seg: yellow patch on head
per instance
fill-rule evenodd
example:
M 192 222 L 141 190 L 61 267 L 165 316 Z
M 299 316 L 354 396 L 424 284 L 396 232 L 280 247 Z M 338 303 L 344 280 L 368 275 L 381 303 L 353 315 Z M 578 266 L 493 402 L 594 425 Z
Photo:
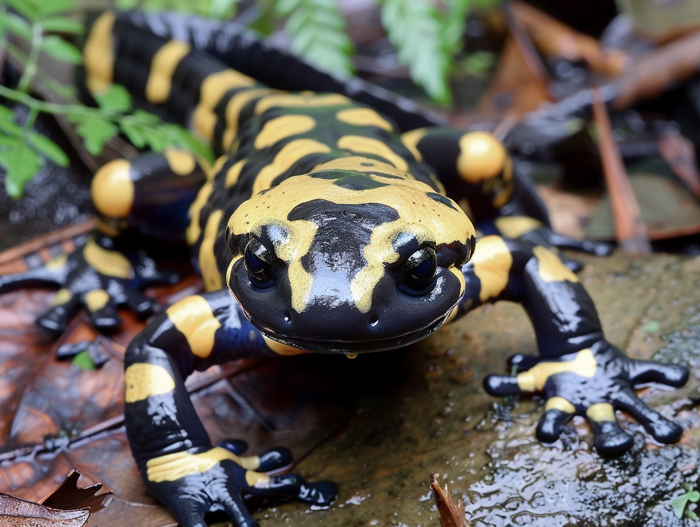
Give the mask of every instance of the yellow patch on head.
M 84 297 L 85 304 L 90 312 L 94 313 L 102 309 L 106 306 L 110 299 L 109 294 L 105 291 L 101 289 L 95 289 L 86 293 Z
M 83 248 L 83 256 L 88 264 L 99 273 L 107 276 L 128 279 L 133 278 L 134 272 L 129 260 L 119 252 L 105 249 L 98 245 L 93 239 L 89 239 Z
M 91 199 L 96 209 L 105 216 L 113 218 L 123 218 L 129 215 L 132 209 L 135 191 L 134 184 L 130 176 L 131 164 L 128 160 L 116 160 L 108 163 L 98 170 L 91 183 Z
M 159 49 L 152 58 L 149 75 L 146 85 L 145 92 L 146 100 L 153 104 L 165 103 L 170 95 L 172 85 L 172 77 L 177 66 L 180 62 L 189 52 L 191 48 L 190 44 L 182 41 L 174 40 L 170 40 Z
M 106 11 L 97 18 L 91 28 L 83 50 L 84 65 L 87 77 L 86 81 L 89 92 L 98 93 L 106 91 L 112 85 L 115 56 L 113 51 L 114 45 L 112 31 L 116 16 L 116 11 Z
M 204 232 L 204 236 L 200 246 L 198 260 L 201 274 L 207 291 L 212 291 L 220 289 L 223 287 L 214 252 L 214 245 L 217 239 L 218 229 L 223 214 L 223 210 L 216 210 L 208 217 Z
M 174 304 L 165 311 L 174 325 L 186 338 L 193 354 L 200 358 L 207 358 L 212 352 L 215 341 L 215 333 L 221 326 L 220 322 L 214 315 L 208 302 L 201 295 L 193 295 Z
M 357 308 L 364 313 L 370 309 L 373 289 L 385 272 L 385 264 L 396 261 L 400 256 L 393 249 L 393 241 L 398 234 L 408 232 L 413 234 L 421 241 L 429 239 L 438 245 L 457 242 L 465 243 L 475 234 L 472 224 L 456 204 L 452 207 L 435 201 L 427 195 L 434 190 L 424 183 L 409 179 L 388 179 L 371 173 L 364 176 L 389 185 L 365 190 L 361 192 L 335 185 L 334 180 L 302 175 L 283 182 L 261 195 L 256 195 L 239 207 L 229 220 L 229 227 L 233 235 L 258 234 L 263 225 L 277 224 L 287 231 L 289 237 L 283 246 L 275 248 L 277 257 L 288 263 L 289 282 L 292 288 L 292 308 L 299 313 L 306 309 L 313 278 L 302 266 L 301 258 L 309 251 L 318 225 L 308 220 L 287 221 L 288 215 L 296 206 L 314 199 L 323 199 L 335 204 L 359 205 L 369 203 L 381 203 L 393 208 L 399 215 L 399 219 L 379 226 L 373 230 L 369 244 L 363 249 L 367 265 L 357 273 L 351 284 L 351 290 Z
M 518 374 L 517 377 L 517 382 L 520 389 L 526 392 L 531 392 L 538 391 L 543 389 L 548 379 L 553 375 L 566 372 L 571 372 L 587 378 L 593 377 L 597 369 L 597 362 L 591 350 L 587 348 L 578 352 L 573 360 L 569 361 L 545 362 L 541 362 L 529 370 Z
M 194 155 L 187 151 L 172 149 L 167 149 L 163 151 L 164 158 L 165 157 L 172 172 L 178 175 L 189 175 L 196 169 L 196 161 Z
M 377 112 L 369 108 L 355 107 L 357 108 L 350 108 L 339 111 L 336 115 L 337 120 L 344 123 L 356 126 L 374 126 L 389 131 L 393 131 L 394 128 L 392 124 L 385 119 Z
M 332 148 L 318 141 L 311 139 L 298 139 L 287 144 L 279 151 L 270 164 L 261 169 L 254 183 L 252 191 L 253 196 L 263 190 L 270 188 L 275 178 L 285 171 L 289 169 L 292 165 L 308 155 L 320 153 L 330 153 Z
M 484 302 L 490 299 L 497 298 L 499 294 L 503 292 L 508 284 L 509 274 L 513 261 L 510 251 L 502 238 L 497 236 L 487 236 L 477 241 L 475 251 L 471 261 L 473 265 L 475 274 L 479 279 L 481 284 L 480 293 L 480 300 Z
M 542 227 L 544 225 L 539 220 L 525 216 L 504 216 L 496 218 L 495 223 L 496 227 L 503 236 L 510 238 L 517 238 L 531 231 Z
M 458 173 L 463 180 L 469 183 L 474 183 L 497 176 L 503 169 L 508 156 L 505 148 L 502 143 L 491 134 L 486 132 L 472 132 L 463 135 L 459 140 L 460 152 L 457 162 Z
M 533 252 L 538 261 L 538 269 L 540 277 L 546 282 L 555 282 L 568 281 L 574 283 L 578 283 L 579 279 L 561 260 L 553 251 L 542 246 L 538 246 L 533 249 Z
M 136 363 L 129 366 L 125 371 L 125 403 L 132 403 L 147 399 L 152 396 L 170 393 L 175 389 L 175 381 L 168 371 L 162 366 L 154 364 L 144 363 Z
M 310 116 L 302 115 L 286 115 L 269 120 L 264 124 L 261 130 L 255 138 L 254 145 L 255 149 L 262 149 L 273 145 L 281 140 L 310 131 L 316 126 L 316 120 Z
M 343 149 L 362 154 L 370 154 L 378 156 L 386 160 L 393 165 L 400 171 L 404 172 L 408 172 L 408 164 L 406 160 L 395 152 L 384 142 L 378 139 L 362 136 L 351 135 L 344 136 L 339 139 L 337 144 L 338 148 Z

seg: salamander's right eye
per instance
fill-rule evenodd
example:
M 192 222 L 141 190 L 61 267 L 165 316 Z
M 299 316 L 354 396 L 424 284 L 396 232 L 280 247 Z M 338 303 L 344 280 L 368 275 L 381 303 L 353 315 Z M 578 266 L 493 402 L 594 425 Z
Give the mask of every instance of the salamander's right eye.
M 272 253 L 258 238 L 251 238 L 245 249 L 244 256 L 244 263 L 249 276 L 252 282 L 257 285 L 263 287 L 268 287 L 272 285 L 274 266 L 274 258 Z

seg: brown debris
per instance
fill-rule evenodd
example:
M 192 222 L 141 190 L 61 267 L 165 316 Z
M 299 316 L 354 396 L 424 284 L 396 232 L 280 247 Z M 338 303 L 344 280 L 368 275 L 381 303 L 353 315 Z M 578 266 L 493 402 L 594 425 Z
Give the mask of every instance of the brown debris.
M 89 508 L 92 513 L 96 512 L 105 508 L 108 497 L 112 494 L 112 490 L 98 495 L 96 494 L 102 487 L 101 483 L 81 488 L 77 487 L 77 482 L 80 477 L 80 473 L 76 470 L 72 470 L 66 477 L 62 483 L 50 494 L 39 502 L 44 506 L 56 509 L 71 510 Z
M 440 486 L 435 474 L 431 472 L 430 477 L 430 484 L 438 512 L 441 527 L 469 527 L 460 499 L 455 506 L 446 484 L 443 490 Z
M 651 247 L 646 226 L 642 221 L 641 212 L 627 175 L 619 149 L 614 139 L 607 111 L 601 99 L 599 89 L 592 90 L 594 119 L 598 127 L 600 136 L 599 145 L 606 183 L 610 196 L 614 219 L 616 236 L 621 248 L 631 254 L 651 254 Z
M 659 138 L 657 142 L 660 153 L 673 172 L 696 197 L 700 198 L 700 174 L 698 171 L 694 147 L 692 142 L 677 132 L 673 131 L 662 134 Z

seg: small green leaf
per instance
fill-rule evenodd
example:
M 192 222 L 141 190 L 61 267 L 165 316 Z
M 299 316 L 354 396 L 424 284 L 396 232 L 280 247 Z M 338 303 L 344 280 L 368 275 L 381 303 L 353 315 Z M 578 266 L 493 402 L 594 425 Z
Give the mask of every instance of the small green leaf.
M 140 109 L 136 109 L 132 114 L 134 118 L 136 118 L 142 122 L 148 124 L 160 124 L 161 120 L 157 115 L 148 112 Z
M 86 370 L 96 370 L 97 368 L 90 356 L 88 351 L 82 351 L 75 355 L 71 362 L 73 365 Z
M 659 331 L 661 326 L 659 322 L 655 321 L 650 321 L 642 326 L 642 330 L 649 333 L 654 333 Z
M 76 9 L 76 0 L 38 0 L 37 2 L 39 9 L 39 16 L 46 17 L 58 13 L 64 13 Z
M 700 493 L 696 490 L 694 490 L 685 495 L 687 496 L 689 501 L 696 503 L 700 500 Z
M 50 17 L 42 20 L 42 27 L 44 31 L 52 32 L 56 32 L 77 34 L 81 34 L 85 28 L 83 24 L 64 17 Z
M 0 26 L 28 41 L 31 41 L 32 37 L 32 29 L 30 24 L 23 18 L 13 13 L 0 13 Z
M 86 149 L 93 155 L 99 155 L 103 148 L 103 144 L 118 133 L 118 128 L 112 122 L 96 117 L 92 117 L 82 120 L 76 128 L 77 133 L 83 138 Z
M 56 59 L 74 64 L 80 64 L 82 61 L 82 57 L 79 49 L 55 35 L 51 35 L 44 37 L 44 38 L 41 44 L 41 50 Z
M 172 145 L 159 127 L 144 127 L 145 138 L 149 146 L 153 151 L 158 152 L 162 152 L 166 148 Z
M 5 0 L 8 6 L 30 21 L 33 22 L 37 20 L 40 11 L 38 3 L 34 0 Z
M 672 501 L 671 500 L 671 504 L 673 511 L 677 518 L 682 518 L 686 505 L 688 501 L 687 494 Z
M 134 123 L 134 121 L 126 119 L 120 122 L 120 127 L 123 132 L 131 142 L 135 146 L 140 149 L 145 147 L 147 143 L 147 135 L 143 128 L 140 124 Z
M 64 167 L 68 166 L 69 160 L 66 154 L 58 145 L 48 138 L 38 133 L 29 131 L 27 134 L 27 139 L 33 148 L 58 165 Z
M 35 152 L 28 146 L 24 144 L 21 138 L 0 135 L 0 165 L 4 167 L 7 174 L 5 180 L 6 191 L 12 198 L 19 198 L 23 193 L 25 183 L 31 179 L 41 168 L 45 162 L 43 157 Z
M 123 86 L 116 84 L 112 84 L 108 90 L 102 93 L 96 94 L 93 95 L 101 108 L 105 110 L 117 113 L 126 113 L 132 109 L 132 103 L 130 94 Z

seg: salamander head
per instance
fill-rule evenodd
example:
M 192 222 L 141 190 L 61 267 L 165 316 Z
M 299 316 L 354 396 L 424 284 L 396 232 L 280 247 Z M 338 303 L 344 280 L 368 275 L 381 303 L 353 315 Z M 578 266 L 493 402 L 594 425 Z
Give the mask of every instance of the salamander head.
M 234 257 L 228 269 L 227 283 L 249 318 L 268 338 L 303 349 L 321 352 L 365 352 L 385 350 L 407 345 L 428 335 L 443 323 L 465 291 L 461 267 L 471 256 L 474 244 L 474 229 L 464 213 L 450 200 L 418 181 L 350 171 L 326 171 L 292 178 L 251 198 L 233 214 L 228 223 L 227 241 Z

